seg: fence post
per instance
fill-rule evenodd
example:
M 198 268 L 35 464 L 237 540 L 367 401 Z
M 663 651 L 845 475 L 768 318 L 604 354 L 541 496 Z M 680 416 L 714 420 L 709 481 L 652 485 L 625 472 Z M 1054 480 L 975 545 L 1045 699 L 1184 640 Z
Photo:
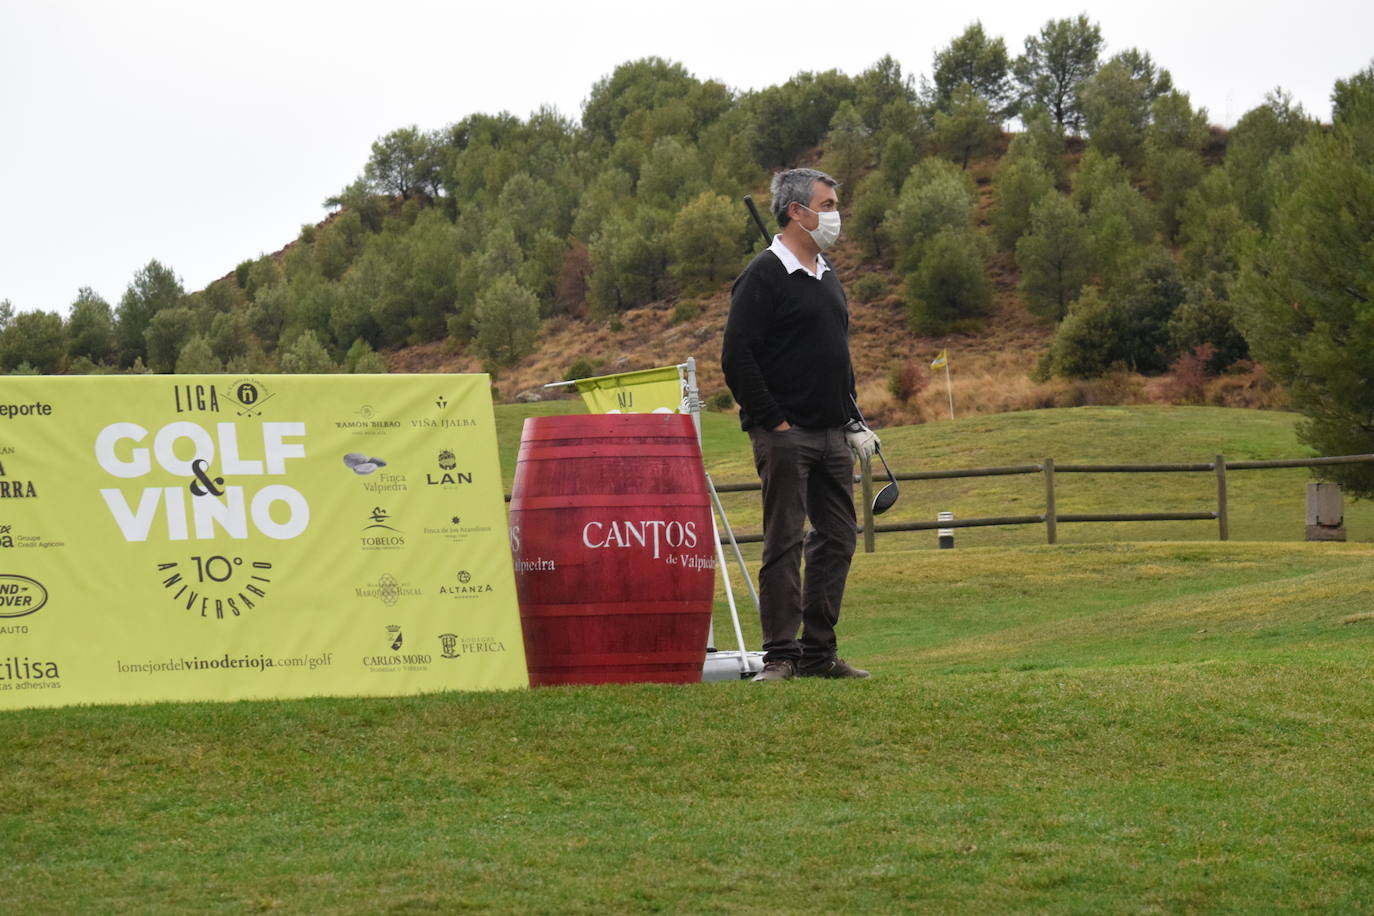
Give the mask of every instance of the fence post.
M 1045 520 L 1047 536 L 1047 542 L 1052 545 L 1057 542 L 1057 525 L 1055 491 L 1054 458 L 1045 458 L 1043 464 L 1046 492 L 1046 505 Z
M 875 538 L 873 508 L 873 485 L 871 461 L 871 457 L 861 457 L 860 462 L 864 528 L 864 553 L 875 553 Z
M 1219 528 L 1219 540 L 1226 542 L 1229 538 L 1229 527 L 1228 522 L 1226 462 L 1223 455 L 1216 455 L 1214 465 L 1217 477 L 1217 517 Z

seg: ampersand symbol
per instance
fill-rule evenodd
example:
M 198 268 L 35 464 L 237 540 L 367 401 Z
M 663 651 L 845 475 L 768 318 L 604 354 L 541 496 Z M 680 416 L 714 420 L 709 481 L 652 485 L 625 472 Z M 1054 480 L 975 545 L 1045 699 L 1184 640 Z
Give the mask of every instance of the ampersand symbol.
M 209 494 L 217 496 L 224 494 L 222 490 L 217 489 L 216 485 L 223 485 L 225 480 L 221 477 L 211 479 L 207 474 L 208 462 L 203 459 L 196 459 L 191 466 L 194 474 L 198 482 L 194 481 L 189 485 L 190 492 L 196 496 L 203 496 Z M 203 490 L 201 484 L 205 485 Z

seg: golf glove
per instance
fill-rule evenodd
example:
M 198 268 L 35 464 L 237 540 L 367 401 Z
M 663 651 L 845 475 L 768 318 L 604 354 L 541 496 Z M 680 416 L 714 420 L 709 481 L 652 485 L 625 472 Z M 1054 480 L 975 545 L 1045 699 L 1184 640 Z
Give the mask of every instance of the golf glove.
M 876 434 L 859 420 L 851 420 L 844 428 L 848 445 L 858 458 L 863 461 L 870 460 L 879 449 L 880 441 Z

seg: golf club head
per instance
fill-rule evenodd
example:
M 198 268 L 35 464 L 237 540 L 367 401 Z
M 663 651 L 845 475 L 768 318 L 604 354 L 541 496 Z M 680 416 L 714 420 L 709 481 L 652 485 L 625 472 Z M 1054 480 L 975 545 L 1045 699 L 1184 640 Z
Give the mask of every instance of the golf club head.
M 900 494 L 897 481 L 880 450 L 875 452 L 882 462 L 889 481 L 876 495 L 873 502 L 872 515 L 881 515 L 895 504 Z
M 884 513 L 895 504 L 899 496 L 899 488 L 895 482 L 890 482 L 879 491 L 874 498 L 872 510 L 872 514 L 876 516 Z

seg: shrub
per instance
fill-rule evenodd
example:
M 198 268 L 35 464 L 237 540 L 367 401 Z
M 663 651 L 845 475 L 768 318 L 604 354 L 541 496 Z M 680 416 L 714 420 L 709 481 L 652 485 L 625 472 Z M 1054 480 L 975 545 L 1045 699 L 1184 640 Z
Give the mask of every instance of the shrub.
M 905 363 L 891 367 L 888 374 L 887 383 L 888 391 L 895 399 L 904 404 L 925 389 L 929 380 L 920 362 L 908 359 Z
M 985 316 L 990 311 L 992 291 L 985 272 L 980 240 L 971 229 L 947 229 L 939 232 L 928 243 L 919 269 L 907 276 L 907 300 L 911 328 L 919 333 L 939 333 L 958 323 Z
M 719 392 L 709 397 L 705 403 L 707 410 L 722 412 L 730 410 L 734 405 L 734 401 L 731 394 L 728 390 Z
M 670 316 L 670 325 L 676 325 L 681 324 L 691 320 L 698 316 L 701 312 L 702 308 L 698 303 L 686 300 L 678 302 L 674 307 Z
M 1171 376 L 1165 388 L 1166 395 L 1171 402 L 1180 402 L 1188 404 L 1201 404 L 1205 401 L 1207 383 L 1210 376 L 1209 365 L 1215 354 L 1216 348 L 1208 342 L 1197 346 L 1191 351 L 1183 353 L 1170 366 Z
M 851 288 L 857 300 L 867 304 L 875 301 L 887 290 L 887 284 L 883 277 L 876 273 L 867 273 L 853 283 Z
M 597 374 L 597 365 L 585 358 L 578 358 L 569 367 L 565 375 L 565 381 L 572 381 L 592 377 Z

